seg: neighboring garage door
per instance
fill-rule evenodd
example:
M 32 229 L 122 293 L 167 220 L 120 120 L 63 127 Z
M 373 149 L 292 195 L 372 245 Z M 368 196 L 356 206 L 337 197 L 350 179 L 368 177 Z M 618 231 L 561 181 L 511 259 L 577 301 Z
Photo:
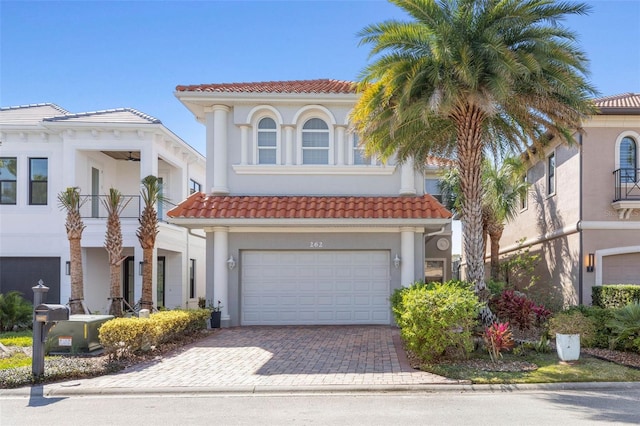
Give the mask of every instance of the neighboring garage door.
M 317 324 L 390 324 L 390 297 L 389 255 L 388 251 L 244 251 L 242 255 L 241 272 L 241 325 L 294 325 Z

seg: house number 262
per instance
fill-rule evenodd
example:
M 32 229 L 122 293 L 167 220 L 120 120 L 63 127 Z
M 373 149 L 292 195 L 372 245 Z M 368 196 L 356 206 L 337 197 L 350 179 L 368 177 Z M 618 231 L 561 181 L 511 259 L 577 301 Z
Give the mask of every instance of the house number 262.
M 309 247 L 312 248 L 322 248 L 323 246 L 323 242 L 315 241 L 311 241 Z

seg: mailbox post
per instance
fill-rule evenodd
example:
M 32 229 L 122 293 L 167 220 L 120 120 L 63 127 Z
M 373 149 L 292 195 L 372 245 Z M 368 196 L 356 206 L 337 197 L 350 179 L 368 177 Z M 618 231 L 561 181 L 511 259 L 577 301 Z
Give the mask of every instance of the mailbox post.
M 32 287 L 34 294 L 34 299 L 33 334 L 32 359 L 32 373 L 34 377 L 41 377 L 44 373 L 44 345 L 49 330 L 57 321 L 69 320 L 69 311 L 67 307 L 63 305 L 46 304 L 42 303 L 49 288 L 44 285 L 42 280 L 39 280 L 38 286 Z

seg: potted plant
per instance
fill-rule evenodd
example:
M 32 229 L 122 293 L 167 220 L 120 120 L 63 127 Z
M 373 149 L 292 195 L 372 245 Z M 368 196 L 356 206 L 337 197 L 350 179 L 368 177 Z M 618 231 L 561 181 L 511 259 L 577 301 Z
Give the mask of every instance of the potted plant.
M 211 314 L 210 321 L 211 328 L 220 328 L 221 324 L 221 310 L 222 306 L 220 300 L 218 300 L 216 305 L 214 305 L 211 301 L 209 304 L 209 309 L 211 310 Z
M 554 315 L 549 321 L 549 332 L 556 337 L 556 350 L 561 361 L 575 361 L 579 359 L 580 351 L 580 341 L 591 341 L 595 336 L 596 330 L 593 321 L 577 310 L 565 310 Z

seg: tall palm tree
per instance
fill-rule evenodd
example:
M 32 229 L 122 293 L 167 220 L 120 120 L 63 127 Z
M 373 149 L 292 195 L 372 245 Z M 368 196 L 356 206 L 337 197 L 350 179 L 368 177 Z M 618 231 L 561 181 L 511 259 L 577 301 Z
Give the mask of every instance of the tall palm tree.
M 131 199 L 126 201 L 120 191 L 114 188 L 110 188 L 108 196 L 101 200 L 108 214 L 107 223 L 107 228 L 105 236 L 105 248 L 109 256 L 110 274 L 110 296 L 111 302 L 109 310 L 109 314 L 118 317 L 122 316 L 121 270 L 122 262 L 127 258 L 122 256 L 122 233 L 120 215 Z
M 141 195 L 144 206 L 141 216 L 139 220 L 140 225 L 136 234 L 143 250 L 143 268 L 141 308 L 153 310 L 153 284 L 152 280 L 153 264 L 153 254 L 157 235 L 159 231 L 159 222 L 156 208 L 156 204 L 163 201 L 160 184 L 158 178 L 152 175 L 148 175 L 142 181 Z
M 588 13 L 588 5 L 545 0 L 391 0 L 413 19 L 406 22 L 392 20 L 368 26 L 360 32 L 361 44 L 372 44 L 371 55 L 373 61 L 362 72 L 358 88 L 361 95 L 352 114 L 352 119 L 364 140 L 368 153 L 377 153 L 384 158 L 395 154 L 401 162 L 413 157 L 415 164 L 424 164 L 428 155 L 453 155 L 460 175 L 460 186 L 463 197 L 460 211 L 465 230 L 463 240 L 468 276 L 481 300 L 487 300 L 483 261 L 481 164 L 486 151 L 498 153 L 511 149 L 521 151 L 532 145 L 542 145 L 552 136 L 572 144 L 574 131 L 585 117 L 594 111 L 590 98 L 595 95 L 595 90 L 585 79 L 587 61 L 584 53 L 576 46 L 574 34 L 560 22 L 568 15 Z M 495 318 L 486 307 L 482 313 L 485 323 Z
M 69 302 L 71 314 L 81 314 L 85 313 L 83 288 L 82 250 L 81 247 L 81 240 L 83 231 L 85 227 L 79 210 L 86 200 L 81 198 L 78 187 L 69 187 L 62 191 L 58 195 L 59 207 L 66 212 L 66 220 L 65 225 L 70 248 L 70 269 L 71 293 Z

